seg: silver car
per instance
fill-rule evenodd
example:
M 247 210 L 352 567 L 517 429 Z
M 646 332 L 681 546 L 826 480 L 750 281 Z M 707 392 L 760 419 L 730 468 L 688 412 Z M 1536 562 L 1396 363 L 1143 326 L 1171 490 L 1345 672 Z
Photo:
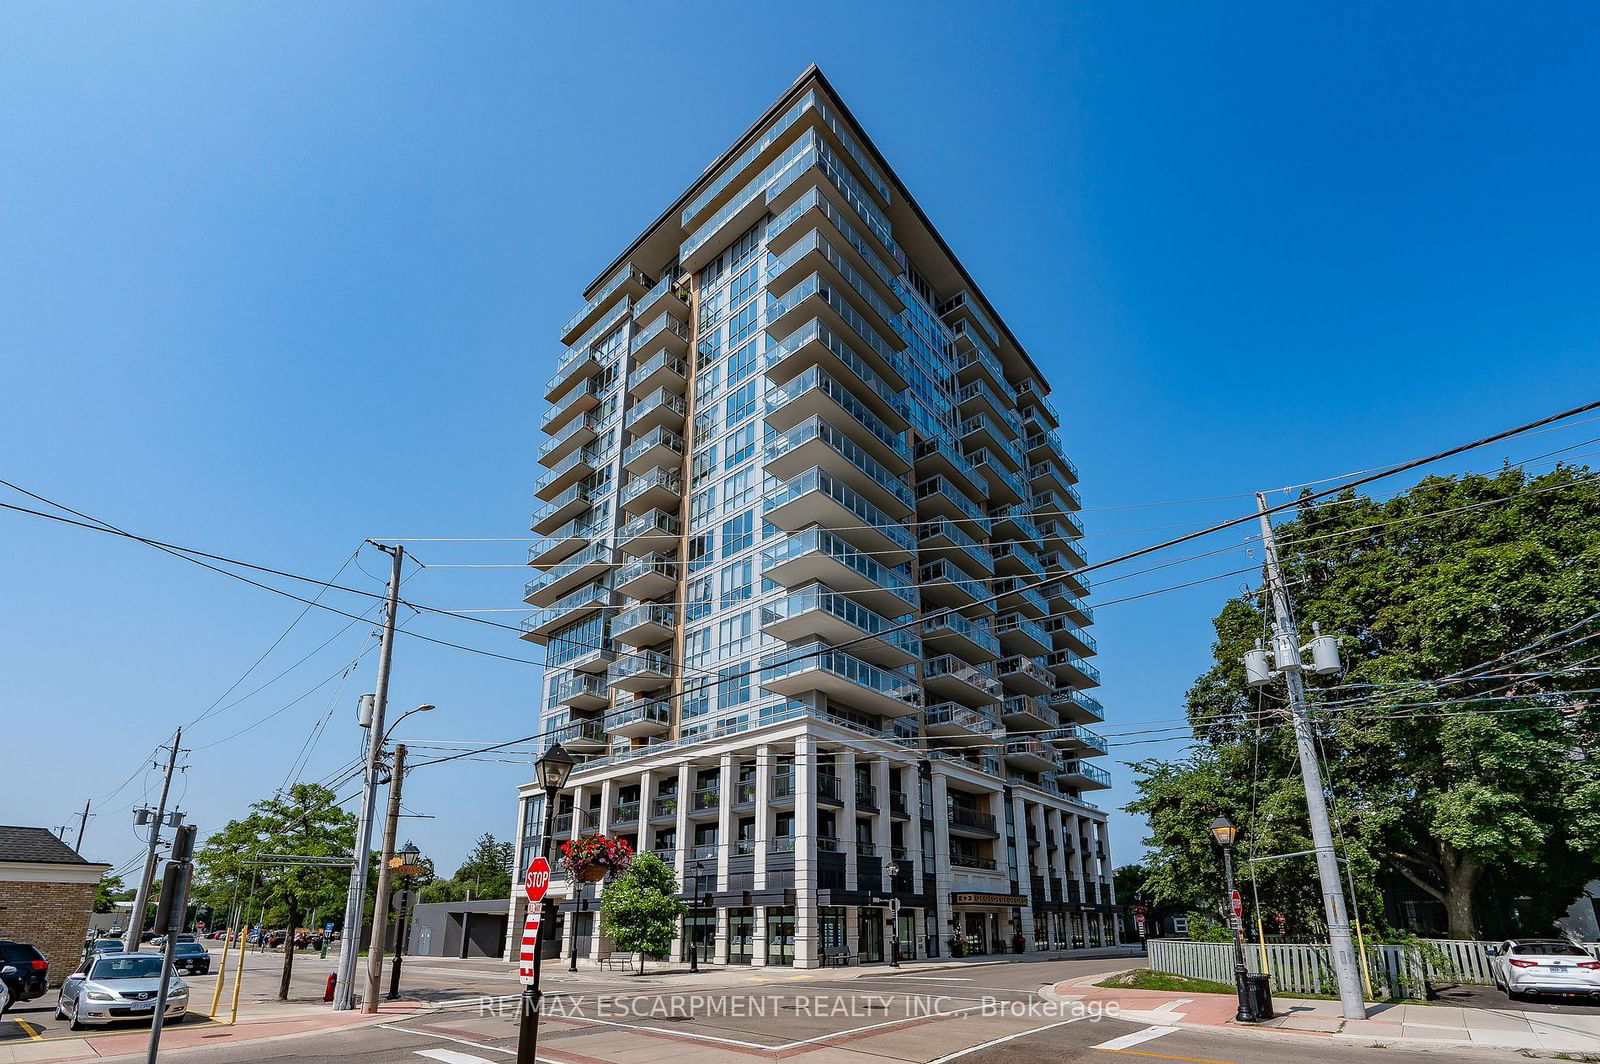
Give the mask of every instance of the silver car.
M 62 985 L 55 1014 L 57 1019 L 70 1018 L 72 1031 L 87 1026 L 154 1017 L 164 957 L 151 953 L 110 953 L 97 955 L 88 962 L 86 969 L 70 975 Z M 174 974 L 170 978 L 164 1022 L 181 1023 L 188 1009 L 189 992 L 187 984 Z
M 1489 949 L 1491 968 L 1496 985 L 1513 998 L 1523 994 L 1579 994 L 1600 998 L 1600 961 L 1579 946 L 1561 939 L 1517 939 L 1506 941 Z

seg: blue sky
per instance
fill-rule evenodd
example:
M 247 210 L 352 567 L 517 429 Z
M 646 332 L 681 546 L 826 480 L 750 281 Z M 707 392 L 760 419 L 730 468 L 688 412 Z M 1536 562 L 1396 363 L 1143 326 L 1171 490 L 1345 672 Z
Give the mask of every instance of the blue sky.
M 582 286 L 813 60 L 819 63 L 1055 385 L 1066 445 L 1081 467 L 1091 555 L 1103 558 L 1249 508 L 1246 494 L 1426 453 L 1594 396 L 1600 364 L 1598 17 L 1583 5 L 943 5 L 819 5 L 768 14 L 759 6 L 437 4 L 9 6 L 0 23 L 0 380 L 0 476 L 141 533 L 326 577 L 368 536 L 483 537 L 479 542 L 413 544 L 427 566 L 406 585 L 416 600 L 516 623 L 544 382 Z M 201 715 L 289 624 L 301 607 L 131 543 L 0 513 L 0 707 L 8 750 L 6 822 L 55 826 L 135 772 L 89 824 L 87 855 L 120 864 L 137 852 L 128 806 L 155 792 L 137 763 L 173 726 Z M 354 697 L 373 683 L 370 653 L 341 689 L 328 679 L 368 645 L 368 627 L 316 612 L 297 625 L 233 697 L 264 683 L 332 637 L 328 646 L 257 695 L 202 722 L 189 734 L 183 805 L 204 830 L 291 778 L 309 730 L 331 710 L 302 775 L 321 779 L 355 755 Z M 1210 652 L 1209 618 L 1240 577 L 1102 607 L 1098 628 L 1111 734 L 1171 725 Z M 439 704 L 402 731 L 420 739 L 503 739 L 534 732 L 537 669 L 404 639 L 396 655 L 393 705 Z M 406 832 L 449 871 L 481 831 L 510 835 L 519 764 L 464 762 L 417 772 L 408 785 Z M 1101 573 L 1101 602 L 1247 566 L 1240 533 L 1233 552 L 1139 577 Z M 1592 424 L 1485 451 L 1451 468 L 1480 468 L 1600 437 Z M 531 658 L 510 634 L 447 618 L 416 618 L 412 630 Z M 378 591 L 384 560 L 368 549 L 340 579 Z M 1134 855 L 1140 826 L 1118 813 L 1112 836 L 1120 858 Z M 1173 751 L 1172 743 L 1117 747 L 1116 760 Z M 1129 799 L 1128 772 L 1118 767 L 1107 806 Z

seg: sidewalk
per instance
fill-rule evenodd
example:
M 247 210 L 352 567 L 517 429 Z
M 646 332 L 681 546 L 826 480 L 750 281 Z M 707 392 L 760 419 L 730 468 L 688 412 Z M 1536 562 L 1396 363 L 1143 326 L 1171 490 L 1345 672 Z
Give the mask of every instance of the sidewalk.
M 1108 1006 L 1115 1003 L 1121 1018 L 1153 1024 L 1282 1033 L 1291 1037 L 1327 1038 L 1357 1045 L 1420 1049 L 1468 1046 L 1551 1052 L 1600 1052 L 1600 1016 L 1467 1008 L 1445 1005 L 1368 1003 L 1366 1020 L 1345 1020 L 1337 1001 L 1275 998 L 1275 1019 L 1256 1024 L 1239 1024 L 1235 1019 L 1237 1003 L 1233 996 L 1099 987 L 1094 985 L 1115 971 L 1057 983 L 1053 992 L 1058 999 Z

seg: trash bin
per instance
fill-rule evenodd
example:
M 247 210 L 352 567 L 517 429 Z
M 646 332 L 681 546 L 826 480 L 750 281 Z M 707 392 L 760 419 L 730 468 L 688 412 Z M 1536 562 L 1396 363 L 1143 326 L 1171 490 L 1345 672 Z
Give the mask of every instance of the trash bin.
M 1247 995 L 1253 1011 L 1258 1020 L 1266 1020 L 1274 1018 L 1270 985 L 1270 977 L 1264 974 L 1249 974 L 1245 977 L 1247 981 Z

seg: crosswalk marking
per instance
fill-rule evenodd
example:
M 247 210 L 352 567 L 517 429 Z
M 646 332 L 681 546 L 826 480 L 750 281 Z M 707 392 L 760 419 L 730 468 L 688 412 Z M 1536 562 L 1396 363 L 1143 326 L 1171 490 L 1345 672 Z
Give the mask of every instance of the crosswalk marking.
M 490 1064 L 487 1058 L 482 1057 L 447 1049 L 414 1050 L 417 1055 L 439 1061 L 443 1064 Z
M 1084 1017 L 1076 1017 L 1072 1019 L 1060 1021 L 993 1039 L 935 1059 L 928 1064 L 944 1064 L 955 1059 L 1017 1039 L 1081 1021 Z
M 1090 1048 L 1101 1050 L 1122 1050 L 1176 1032 L 1180 1028 L 1173 1026 L 1152 1026 L 1142 1030 L 1133 1032 L 1096 1045 Z

